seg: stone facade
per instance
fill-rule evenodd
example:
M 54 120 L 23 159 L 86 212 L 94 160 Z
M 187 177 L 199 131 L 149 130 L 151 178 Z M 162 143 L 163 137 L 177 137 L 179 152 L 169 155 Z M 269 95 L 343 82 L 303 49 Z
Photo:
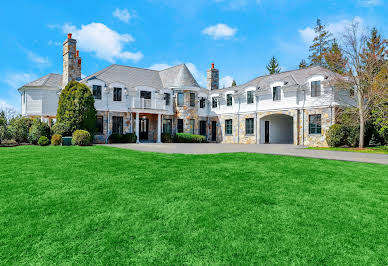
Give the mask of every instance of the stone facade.
M 208 70 L 207 71 L 207 88 L 210 90 L 215 90 L 219 89 L 219 70 L 214 68 L 214 64 L 212 64 L 212 68 Z
M 199 133 L 198 110 L 199 103 L 198 100 L 197 93 L 193 91 L 187 90 L 183 90 L 184 96 L 184 106 L 178 106 L 177 101 L 175 104 L 175 111 L 176 119 L 183 119 L 184 123 L 182 124 L 184 125 L 183 132 L 186 133 L 192 133 L 197 134 Z M 190 106 L 190 95 L 192 92 L 195 96 L 195 106 Z M 191 124 L 191 120 L 194 120 L 194 129 L 193 129 Z M 177 98 L 176 101 L 178 100 Z
M 64 41 L 63 46 L 63 74 L 62 87 L 66 87 L 67 83 L 73 80 L 79 80 L 81 77 L 81 62 L 78 66 L 77 56 L 76 45 L 76 40 L 71 38 L 71 34 L 69 34 L 67 39 Z

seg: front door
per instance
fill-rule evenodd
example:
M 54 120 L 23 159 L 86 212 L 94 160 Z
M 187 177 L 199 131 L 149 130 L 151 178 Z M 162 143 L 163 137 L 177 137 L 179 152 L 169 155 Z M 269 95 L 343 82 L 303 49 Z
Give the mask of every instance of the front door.
M 217 123 L 216 121 L 212 121 L 212 141 L 216 141 L 217 140 L 216 136 L 217 138 L 216 134 L 217 130 Z
M 142 140 L 148 140 L 149 121 L 147 118 L 141 118 L 139 122 L 140 122 L 140 126 L 139 139 Z
M 206 132 L 207 122 L 205 121 L 200 121 L 200 135 L 206 136 Z
M 265 143 L 269 143 L 269 121 L 265 121 Z

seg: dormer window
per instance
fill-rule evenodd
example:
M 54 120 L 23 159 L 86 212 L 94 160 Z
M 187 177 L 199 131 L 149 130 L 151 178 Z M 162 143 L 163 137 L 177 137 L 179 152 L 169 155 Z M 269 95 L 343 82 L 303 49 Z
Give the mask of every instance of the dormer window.
M 96 99 L 101 100 L 101 96 L 102 86 L 97 85 L 93 85 L 93 93 L 94 99 Z
M 212 97 L 212 108 L 217 108 L 218 104 L 217 99 L 216 97 Z
M 321 95 L 321 82 L 319 81 L 312 81 L 311 84 L 311 97 L 317 97 Z
M 280 101 L 281 99 L 281 86 L 275 86 L 277 87 L 273 87 L 273 101 Z
M 254 103 L 254 91 L 247 91 L 247 104 L 250 104 Z
M 122 101 L 122 88 L 114 88 L 113 95 L 113 101 Z
M 200 108 L 205 108 L 205 104 L 206 100 L 204 97 L 201 97 L 200 102 Z
M 232 106 L 233 101 L 232 100 L 232 94 L 227 94 L 226 97 L 227 95 L 226 99 L 227 97 L 227 106 Z

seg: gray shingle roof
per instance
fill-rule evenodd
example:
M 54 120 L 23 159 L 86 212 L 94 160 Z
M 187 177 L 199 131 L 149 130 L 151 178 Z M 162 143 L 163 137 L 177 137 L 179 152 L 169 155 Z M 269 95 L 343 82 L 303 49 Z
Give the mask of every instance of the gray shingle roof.
M 81 80 L 81 82 L 85 82 L 91 79 L 96 78 L 102 80 L 108 84 L 115 82 L 123 83 L 126 87 L 130 88 L 138 86 L 147 86 L 159 89 L 170 87 L 199 87 L 199 86 L 188 69 L 184 64 L 169 68 L 165 70 L 159 71 L 147 69 L 126 66 L 114 64 Z
M 41 86 L 50 87 L 54 87 L 61 88 L 62 82 L 62 75 L 58 74 L 50 73 L 38 79 L 28 83 L 23 86 L 34 87 L 43 87 Z

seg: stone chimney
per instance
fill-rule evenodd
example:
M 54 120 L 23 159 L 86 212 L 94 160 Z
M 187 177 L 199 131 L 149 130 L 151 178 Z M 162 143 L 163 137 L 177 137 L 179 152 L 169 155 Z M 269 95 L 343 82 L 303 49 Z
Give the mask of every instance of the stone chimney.
M 207 88 L 210 90 L 214 90 L 219 89 L 219 70 L 214 68 L 214 63 L 212 63 L 211 68 L 212 69 L 207 70 Z
M 72 39 L 72 35 L 73 34 L 69 33 L 66 40 L 64 41 L 63 46 L 63 67 L 62 86 L 65 87 L 68 83 L 69 82 L 73 80 L 80 80 L 81 76 L 81 60 L 78 61 L 76 49 L 76 40 Z
M 76 78 L 77 76 L 76 80 L 80 80 L 81 78 L 81 66 L 82 60 L 80 56 L 79 57 L 79 52 L 77 49 L 76 54 L 76 60 L 77 64 L 76 71 Z

